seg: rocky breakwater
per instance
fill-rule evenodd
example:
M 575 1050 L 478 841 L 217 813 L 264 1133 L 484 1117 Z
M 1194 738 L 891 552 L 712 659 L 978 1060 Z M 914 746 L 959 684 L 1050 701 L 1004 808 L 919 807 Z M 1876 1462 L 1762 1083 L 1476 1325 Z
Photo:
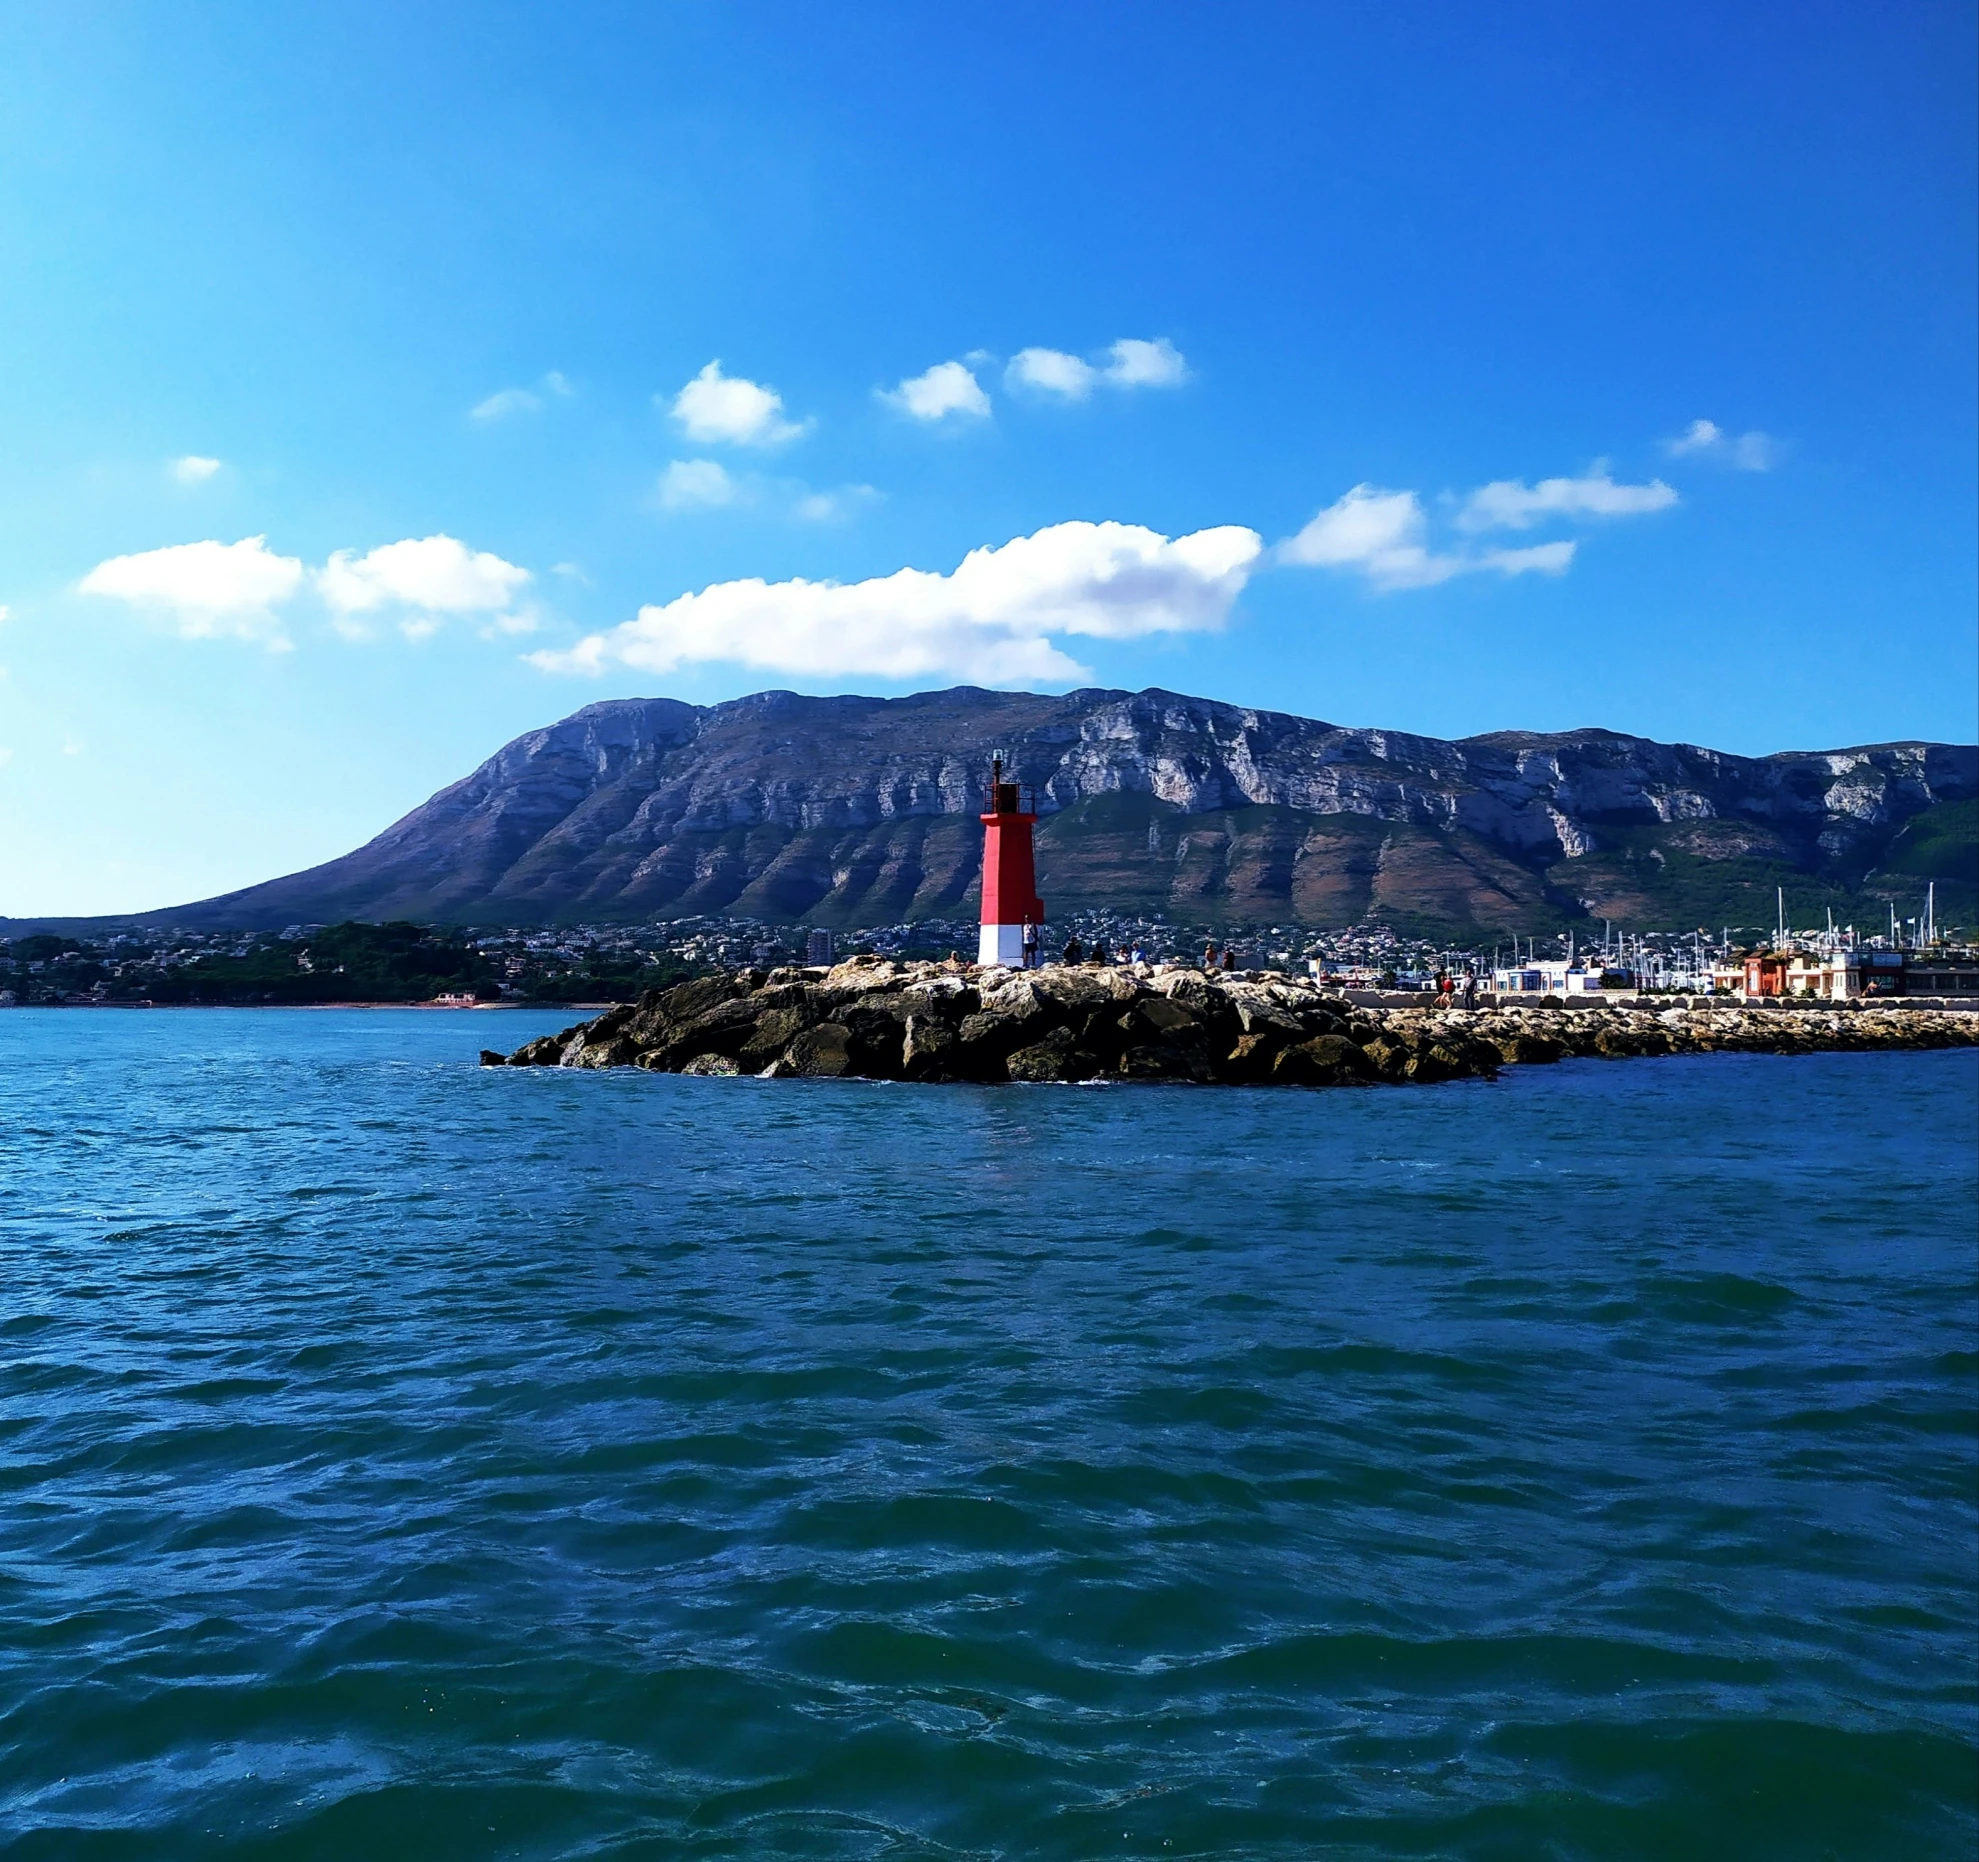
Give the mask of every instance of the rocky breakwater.
M 636 1067 L 683 1074 L 842 1077 L 939 1082 L 1134 1080 L 1307 1086 L 1427 1082 L 1493 1076 L 1504 1065 L 1549 1063 L 1573 1054 L 1613 1058 L 1708 1051 L 1797 1052 L 1821 1049 L 1952 1046 L 1979 1043 L 1979 1017 L 1890 1008 L 1830 1012 L 1628 1006 L 1488 1009 L 1355 1008 L 1306 984 L 1277 975 L 1209 975 L 1190 969 L 1048 967 L 1034 972 L 854 959 L 828 970 L 791 968 L 712 976 L 655 992 L 505 1055 L 483 1051 L 486 1066 Z

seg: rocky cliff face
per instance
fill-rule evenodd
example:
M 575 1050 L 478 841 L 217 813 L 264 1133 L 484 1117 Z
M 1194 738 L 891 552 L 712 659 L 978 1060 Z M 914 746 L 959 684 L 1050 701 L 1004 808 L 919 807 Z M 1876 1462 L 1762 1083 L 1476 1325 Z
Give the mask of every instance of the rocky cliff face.
M 1585 914 L 1663 925 L 1771 920 L 1774 884 L 1854 902 L 1909 840 L 1936 850 L 1941 912 L 1967 887 L 1979 748 L 1915 743 L 1749 758 L 1592 730 L 1546 735 L 1505 732 L 1454 742 L 1327 723 L 1152 690 L 1039 696 L 961 689 L 894 700 L 767 693 L 707 708 L 660 699 L 603 702 L 519 739 L 357 851 L 309 871 L 154 917 L 178 922 L 254 926 L 360 917 L 501 923 L 732 914 L 845 925 L 973 913 L 981 849 L 976 815 L 993 753 L 1036 795 L 1041 885 L 1049 907 L 1110 906 L 1196 920 L 1287 919 L 1487 930 L 1538 927 Z M 1921 888 L 1916 859 L 1896 859 L 1905 895 Z

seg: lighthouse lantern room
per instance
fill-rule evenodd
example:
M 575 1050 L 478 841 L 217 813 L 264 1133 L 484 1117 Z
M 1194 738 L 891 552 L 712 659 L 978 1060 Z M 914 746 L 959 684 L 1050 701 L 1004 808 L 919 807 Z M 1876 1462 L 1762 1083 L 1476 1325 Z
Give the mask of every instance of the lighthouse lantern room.
M 1044 920 L 1044 907 L 1036 892 L 1032 830 L 1037 816 L 1022 809 L 1019 784 L 1005 781 L 1000 757 L 994 761 L 989 811 L 980 816 L 985 828 L 979 963 L 1021 968 L 1035 956 Z

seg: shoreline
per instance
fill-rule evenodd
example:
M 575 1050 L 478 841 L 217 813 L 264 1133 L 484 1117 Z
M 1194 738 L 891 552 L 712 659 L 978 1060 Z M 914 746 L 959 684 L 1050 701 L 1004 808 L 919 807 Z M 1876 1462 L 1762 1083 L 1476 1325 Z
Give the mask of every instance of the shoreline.
M 1979 1014 L 1936 1006 L 1794 1004 L 1792 1013 L 1740 1004 L 1537 1002 L 1457 1008 L 1424 1001 L 1406 1006 L 1369 1006 L 1274 973 L 1204 972 L 1189 968 L 1047 966 L 1036 971 L 853 958 L 830 969 L 793 967 L 706 977 L 646 995 L 505 1054 L 482 1049 L 483 1067 L 635 1068 L 667 1073 L 985 1083 L 1109 1080 L 1300 1086 L 1396 1085 L 1495 1076 L 1502 1068 L 1586 1056 L 1619 1059 L 1682 1053 L 1855 1051 L 1979 1046 Z
M 299 1003 L 242 1002 L 159 1002 L 145 1000 L 125 1002 L 14 1003 L 0 1006 L 0 1013 L 37 1010 L 206 1011 L 214 1010 L 271 1012 L 282 1011 L 311 1012 L 327 1010 L 415 1010 L 429 1012 L 539 1011 L 544 1013 L 603 1012 L 617 1005 L 608 1001 L 577 1001 L 540 1003 L 500 1001 L 469 1004 L 423 1001 L 404 1002 L 338 1001 Z

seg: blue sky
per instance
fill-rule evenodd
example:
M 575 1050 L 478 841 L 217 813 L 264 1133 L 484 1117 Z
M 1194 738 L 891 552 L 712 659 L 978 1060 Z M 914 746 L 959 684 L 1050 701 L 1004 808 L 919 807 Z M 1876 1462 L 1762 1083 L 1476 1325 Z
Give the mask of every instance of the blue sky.
M 955 683 L 1157 685 L 1332 719 L 1442 734 L 1595 724 L 1748 752 L 1979 733 L 1975 616 L 1975 17 L 1970 6 L 1405 7 L 425 6 L 8 6 L 0 28 L 0 914 L 136 910 L 245 884 L 346 851 L 518 733 L 598 698 L 661 692 L 703 702 L 765 687 L 894 692 Z

